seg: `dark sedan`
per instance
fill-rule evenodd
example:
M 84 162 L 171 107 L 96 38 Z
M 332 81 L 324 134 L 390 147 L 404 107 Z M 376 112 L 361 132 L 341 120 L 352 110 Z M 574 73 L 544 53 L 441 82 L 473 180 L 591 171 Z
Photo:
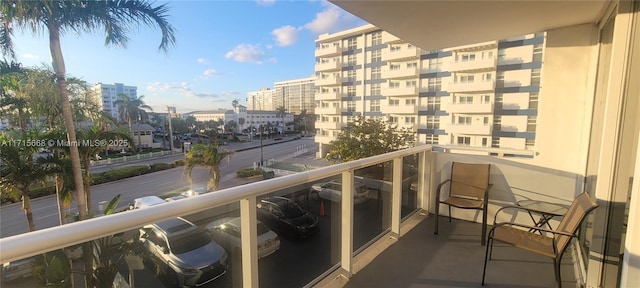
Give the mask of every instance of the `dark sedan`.
M 284 197 L 275 196 L 260 200 L 257 205 L 257 212 L 259 220 L 274 230 L 292 240 L 310 237 L 318 231 L 318 218 L 310 212 L 291 200 Z

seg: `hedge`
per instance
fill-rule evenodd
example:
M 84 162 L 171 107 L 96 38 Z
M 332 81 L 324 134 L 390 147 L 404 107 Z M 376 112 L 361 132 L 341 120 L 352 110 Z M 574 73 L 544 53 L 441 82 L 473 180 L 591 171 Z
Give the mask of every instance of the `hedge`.
M 149 165 L 143 165 L 129 166 L 98 173 L 91 173 L 92 185 L 102 184 L 128 178 L 163 170 L 175 168 L 177 164 L 161 163 L 156 163 Z M 55 185 L 52 183 L 48 183 L 43 186 L 38 187 L 36 186 L 30 189 L 29 193 L 32 199 L 45 196 L 56 194 Z M 20 198 L 16 199 L 10 199 L 6 193 L 2 193 L 0 197 L 0 203 L 15 202 L 20 201 Z
M 262 175 L 262 169 L 260 168 L 245 168 L 237 171 L 236 172 L 237 177 L 242 178 L 244 178 L 258 175 Z

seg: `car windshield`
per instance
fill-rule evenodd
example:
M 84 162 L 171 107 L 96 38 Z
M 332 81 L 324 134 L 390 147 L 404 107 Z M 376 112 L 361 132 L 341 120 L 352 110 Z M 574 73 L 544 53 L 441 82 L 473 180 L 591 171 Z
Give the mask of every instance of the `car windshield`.
M 286 218 L 296 218 L 300 217 L 304 215 L 304 212 L 300 206 L 295 203 L 286 203 L 282 209 L 283 213 L 285 214 Z
M 206 233 L 189 233 L 187 234 L 178 236 L 173 238 L 169 240 L 169 244 L 172 252 L 175 254 L 180 254 L 188 252 L 199 248 L 209 244 L 211 240 Z
M 270 231 L 268 227 L 264 224 L 262 223 L 258 223 L 257 228 L 257 235 L 261 235 L 269 232 Z

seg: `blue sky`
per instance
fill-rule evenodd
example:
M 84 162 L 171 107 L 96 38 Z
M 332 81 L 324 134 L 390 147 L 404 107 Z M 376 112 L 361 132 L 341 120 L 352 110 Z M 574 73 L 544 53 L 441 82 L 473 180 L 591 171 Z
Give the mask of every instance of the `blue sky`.
M 144 101 L 158 112 L 166 111 L 166 105 L 174 105 L 179 112 L 231 108 L 231 101 L 237 99 L 245 106 L 247 92 L 256 91 L 263 87 L 273 88 L 273 82 L 309 77 L 314 74 L 314 41 L 321 33 L 332 33 L 366 24 L 367 23 L 326 1 L 286 1 L 261 0 L 257 1 L 167 1 L 169 8 L 169 20 L 176 30 L 176 45 L 165 54 L 157 49 L 160 42 L 160 32 L 156 29 L 143 26 L 130 32 L 130 40 L 126 48 L 104 46 L 104 35 L 99 33 L 75 35 L 72 31 L 63 35 L 62 46 L 68 75 L 80 78 L 90 83 L 122 83 L 138 87 L 138 95 L 144 95 Z M 46 34 L 16 31 L 14 42 L 19 61 L 27 67 L 51 63 Z

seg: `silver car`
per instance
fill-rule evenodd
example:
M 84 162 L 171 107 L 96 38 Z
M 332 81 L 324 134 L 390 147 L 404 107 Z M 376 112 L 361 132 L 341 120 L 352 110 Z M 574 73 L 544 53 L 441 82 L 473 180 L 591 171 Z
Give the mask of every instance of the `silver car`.
M 310 194 L 316 194 L 320 198 L 325 199 L 330 201 L 339 202 L 341 201 L 342 185 L 341 181 L 329 181 L 331 182 L 318 183 L 313 185 L 310 189 Z M 370 191 L 363 183 L 359 181 L 354 181 L 354 204 L 358 204 L 366 202 L 370 199 Z
M 160 268 L 167 276 L 170 282 L 176 286 L 182 287 L 201 286 L 220 277 L 226 273 L 228 266 L 228 256 L 225 250 L 211 239 L 207 231 L 182 218 L 175 218 L 144 226 L 140 231 L 140 240 L 149 252 L 159 259 L 163 264 Z
M 219 220 L 213 221 L 206 226 L 211 233 L 214 240 L 221 245 L 228 251 L 233 251 L 237 249 L 241 249 L 241 238 L 240 234 L 241 224 L 241 219 L 238 217 L 226 217 Z M 263 258 L 276 252 L 280 247 L 280 240 L 277 234 L 266 226 L 262 222 L 258 221 L 257 228 L 258 258 Z

